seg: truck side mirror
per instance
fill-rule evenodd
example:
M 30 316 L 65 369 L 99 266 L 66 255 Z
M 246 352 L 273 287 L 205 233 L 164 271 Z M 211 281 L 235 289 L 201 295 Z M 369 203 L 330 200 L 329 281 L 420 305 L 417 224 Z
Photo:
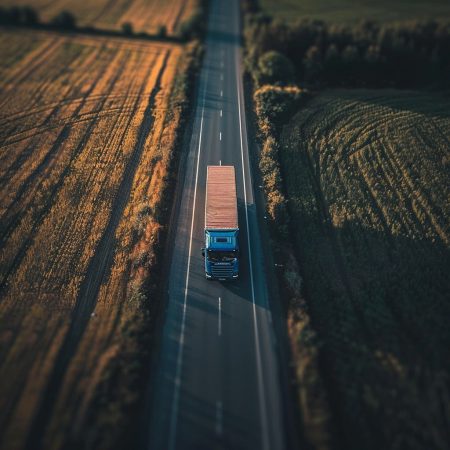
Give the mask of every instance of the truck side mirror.
M 202 255 L 204 258 L 205 256 L 205 248 L 203 248 L 201 249 Z

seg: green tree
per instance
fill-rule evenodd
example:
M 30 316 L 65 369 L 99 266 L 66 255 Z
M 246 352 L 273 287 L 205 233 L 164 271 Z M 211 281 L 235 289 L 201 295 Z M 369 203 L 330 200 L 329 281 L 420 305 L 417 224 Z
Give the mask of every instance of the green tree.
M 32 7 L 28 6 L 24 6 L 22 9 L 21 20 L 24 25 L 32 26 L 37 24 L 39 21 L 38 15 L 36 11 Z
M 167 36 L 167 27 L 164 25 L 159 25 L 157 29 L 157 33 L 156 33 L 159 38 L 163 38 Z
M 265 53 L 259 58 L 257 68 L 257 82 L 259 85 L 266 84 L 279 84 L 283 85 L 292 82 L 294 79 L 294 67 L 291 61 L 286 56 L 279 52 L 275 51 L 270 51 Z
M 21 11 L 20 7 L 16 6 L 11 6 L 7 11 L 7 23 L 10 24 L 19 24 L 21 19 Z
M 56 17 L 55 16 L 51 22 L 56 28 L 71 30 L 76 28 L 76 19 L 74 15 L 70 12 L 65 10 L 65 11 L 60 12 Z
M 308 81 L 317 81 L 322 71 L 323 67 L 323 63 L 321 51 L 317 45 L 312 45 L 307 51 L 303 60 L 303 62 L 305 73 L 305 79 Z
M 133 27 L 131 23 L 127 22 L 126 22 L 122 24 L 121 27 L 123 34 L 128 35 L 133 35 Z

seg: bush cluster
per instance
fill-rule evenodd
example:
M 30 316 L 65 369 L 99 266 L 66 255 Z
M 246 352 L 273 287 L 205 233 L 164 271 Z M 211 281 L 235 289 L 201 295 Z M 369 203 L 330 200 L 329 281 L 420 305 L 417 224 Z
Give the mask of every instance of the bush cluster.
M 269 84 L 278 84 L 283 85 L 294 81 L 294 75 L 295 73 L 293 64 L 288 58 L 279 52 L 275 51 L 271 51 L 264 53 L 259 59 L 255 71 L 254 70 L 255 80 L 258 85 Z
M 76 19 L 74 15 L 70 12 L 66 10 L 62 11 L 56 16 L 51 20 L 51 25 L 59 29 L 68 30 L 72 30 L 76 29 L 77 24 L 76 23 Z
M 124 22 L 121 26 L 121 31 L 122 29 L 123 34 L 128 35 L 133 35 L 133 27 L 132 23 L 128 22 Z
M 262 131 L 266 134 L 275 134 L 281 127 L 292 115 L 298 108 L 300 101 L 305 95 L 306 91 L 294 86 L 287 86 L 285 87 L 273 85 L 264 85 L 255 91 L 254 96 L 256 110 Z
M 450 76 L 450 24 L 433 21 L 381 25 L 371 21 L 364 21 L 356 25 L 329 24 L 322 21 L 303 20 L 291 25 L 262 14 L 248 14 L 245 32 L 246 40 L 252 71 L 258 66 L 261 56 L 268 52 L 275 51 L 284 55 L 294 66 L 296 81 L 320 86 L 379 87 L 393 86 L 401 88 L 406 88 L 429 85 L 449 85 Z

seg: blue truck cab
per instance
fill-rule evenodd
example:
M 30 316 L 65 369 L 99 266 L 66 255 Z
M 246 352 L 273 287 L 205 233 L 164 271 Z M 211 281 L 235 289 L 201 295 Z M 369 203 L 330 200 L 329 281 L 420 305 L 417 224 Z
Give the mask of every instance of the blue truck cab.
M 239 241 L 238 236 L 239 230 L 205 230 L 205 247 L 204 251 L 205 273 L 207 279 L 216 279 L 220 280 L 235 279 L 239 277 Z

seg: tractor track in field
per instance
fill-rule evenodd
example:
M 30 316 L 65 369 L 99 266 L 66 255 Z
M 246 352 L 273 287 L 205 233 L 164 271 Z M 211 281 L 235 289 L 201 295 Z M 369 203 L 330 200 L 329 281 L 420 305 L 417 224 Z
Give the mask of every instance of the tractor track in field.
M 10 99 L 9 94 L 14 95 L 15 89 L 29 77 L 41 65 L 43 60 L 48 59 L 59 47 L 62 44 L 55 38 L 42 48 L 38 48 L 36 52 L 33 52 L 30 56 L 31 61 L 27 59 L 27 63 L 24 62 L 24 68 L 20 67 L 7 79 L 3 81 L 3 88 L 6 94 L 4 99 L 0 104 L 0 108 L 1 110 Z
M 45 217 L 45 213 L 51 205 L 51 199 L 54 198 L 63 183 L 73 161 L 78 157 L 89 140 L 94 129 L 97 123 L 98 114 L 96 117 L 95 113 L 89 113 L 89 117 L 83 120 L 61 120 L 62 124 L 57 125 L 59 126 L 64 125 L 56 140 L 41 162 L 25 180 L 15 197 L 10 208 L 16 204 L 20 205 L 20 197 L 24 192 L 24 188 L 32 183 L 52 161 L 58 154 L 64 141 L 65 130 L 70 131 L 71 127 L 74 123 L 89 122 L 81 138 L 79 139 L 74 152 L 71 153 L 70 158 L 65 170 L 61 173 L 45 206 L 40 210 L 44 211 L 44 215 L 39 216 L 35 223 L 37 227 Z M 100 72 L 84 97 L 73 113 L 71 117 L 77 117 L 80 111 L 89 103 L 90 93 L 94 91 L 99 83 L 108 71 L 108 66 L 105 66 Z M 109 94 L 123 73 L 123 68 L 115 74 L 108 83 L 107 92 L 98 97 L 99 102 L 95 111 L 102 111 L 103 104 L 104 106 L 109 98 Z M 2 224 L 2 231 L 1 242 L 6 241 L 16 222 L 11 219 Z M 55 115 L 59 108 L 57 105 L 49 116 Z M 47 125 L 43 132 L 56 127 Z M 49 117 L 45 122 L 49 123 Z M 28 153 L 24 158 L 28 158 Z M 17 162 L 12 163 L 17 165 Z M 116 116 L 119 118 L 120 114 Z
M 55 141 L 55 143 L 62 140 L 60 134 L 64 133 L 66 127 L 76 123 L 76 120 L 70 120 L 78 117 L 79 113 L 90 101 L 90 95 L 107 72 L 109 66 L 105 65 L 105 67 L 100 71 L 84 96 L 80 98 L 80 102 L 71 115 L 70 119 L 59 119 L 56 124 L 52 124 L 52 118 L 56 117 L 63 103 L 71 99 L 63 98 L 61 102 L 55 103 L 47 108 L 51 110 L 47 115 L 42 123 L 30 129 L 24 130 L 15 134 L 8 133 L 8 138 L 0 144 L 0 148 L 14 144 L 26 139 L 30 139 L 30 142 L 26 150 L 22 151 L 14 161 L 13 160 L 0 181 L 0 188 L 4 189 L 9 181 L 24 163 L 32 156 L 33 152 L 37 147 L 39 143 L 35 138 L 42 134 L 58 127 L 62 127 L 61 131 Z M 41 130 L 40 132 L 12 141 L 5 142 L 11 137 L 31 130 Z M 108 96 L 108 92 L 100 99 L 98 108 L 100 111 Z M 22 115 L 25 117 L 34 113 L 34 112 Z M 36 169 L 30 176 L 36 176 Z M 11 116 L 7 116 L 7 120 L 11 117 L 15 117 L 16 113 Z M 46 155 L 44 158 L 48 160 L 51 155 Z M 114 87 L 114 82 L 110 86 L 110 90 Z M 50 154 L 55 144 L 50 147 Z M 44 111 L 38 110 L 38 114 Z M 26 179 L 25 183 L 29 183 Z M 58 151 L 58 148 L 53 149 Z
M 53 199 L 63 184 L 66 176 L 69 172 L 72 163 L 82 151 L 89 139 L 96 125 L 96 121 L 92 119 L 76 147 L 75 151 L 71 153 L 70 162 L 66 166 L 52 190 L 52 194 L 48 196 L 43 206 L 39 211 L 38 216 L 35 221 L 32 229 L 27 239 L 26 238 L 17 252 L 13 262 L 5 274 L 3 275 L 0 290 L 0 297 L 7 286 L 5 282 L 20 264 L 25 255 L 27 250 L 31 243 L 34 235 L 46 215 L 50 210 Z M 13 229 L 18 219 L 14 216 L 6 223 L 2 221 L 1 225 L 0 248 L 2 248 Z M 109 86 L 110 91 L 113 88 L 115 83 L 120 77 L 123 72 L 123 68 L 121 68 L 110 81 Z M 56 154 L 60 147 L 59 145 L 56 145 L 46 162 L 48 163 L 52 156 Z M 107 71 L 107 66 L 96 80 L 92 87 L 93 90 L 97 83 Z M 65 141 L 60 139 L 61 133 L 56 140 L 61 144 Z M 101 105 L 105 103 L 108 97 L 106 95 L 102 100 Z M 79 110 L 83 107 L 84 103 L 82 102 L 77 110 Z M 36 170 L 34 172 L 35 176 L 37 176 Z M 43 166 L 39 168 L 43 171 Z
M 361 114 L 361 106 L 352 97 L 346 98 L 346 102 L 336 107 L 337 99 L 329 99 L 325 97 L 313 108 L 305 109 L 301 136 L 310 142 L 306 147 L 308 169 L 311 174 L 314 193 L 324 224 L 324 230 L 329 237 L 337 269 L 347 293 L 348 298 L 368 345 L 377 344 L 378 337 L 371 330 L 371 326 L 352 286 L 352 279 L 345 262 L 345 244 L 340 242 L 340 230 L 332 227 L 328 207 L 321 185 L 321 180 L 325 178 L 328 168 L 320 158 L 319 151 L 311 153 L 311 149 L 318 149 L 324 147 L 321 140 L 325 136 L 334 158 L 329 166 L 337 167 L 344 158 L 345 165 L 351 157 L 353 166 L 345 169 L 359 174 L 359 191 L 363 192 L 373 213 L 387 243 L 385 251 L 389 261 L 394 264 L 396 253 L 400 251 L 399 242 L 391 228 L 395 211 L 382 206 L 387 202 L 378 185 L 386 186 L 386 190 L 392 193 L 392 204 L 403 205 L 409 199 L 414 199 L 423 214 L 420 218 L 416 213 L 401 216 L 396 220 L 404 226 L 403 233 L 424 233 L 426 229 L 433 230 L 444 245 L 448 245 L 448 235 L 443 218 L 445 214 L 436 203 L 436 199 L 429 193 L 430 185 L 421 185 L 416 173 L 418 169 L 400 152 L 402 147 L 379 134 L 387 120 L 385 116 L 387 108 L 394 109 L 390 106 L 378 107 L 364 105 L 364 112 L 370 111 L 371 117 L 370 123 L 361 123 L 359 128 L 352 128 L 355 118 Z M 446 135 L 443 129 L 439 128 L 434 118 L 429 118 L 408 110 L 395 111 L 389 120 L 397 132 L 401 132 L 414 143 L 414 148 L 435 148 L 429 129 L 435 130 L 443 149 L 446 143 Z M 414 352 L 424 357 L 431 352 L 423 337 L 414 327 L 396 297 L 392 297 L 383 301 L 384 307 L 391 315 L 394 323 L 398 324 L 397 338 L 406 347 L 410 346 L 414 348 Z M 334 183 L 344 186 L 346 182 L 337 169 Z M 413 244 L 426 250 L 429 243 L 418 239 Z M 369 97 L 373 101 L 384 97 Z

